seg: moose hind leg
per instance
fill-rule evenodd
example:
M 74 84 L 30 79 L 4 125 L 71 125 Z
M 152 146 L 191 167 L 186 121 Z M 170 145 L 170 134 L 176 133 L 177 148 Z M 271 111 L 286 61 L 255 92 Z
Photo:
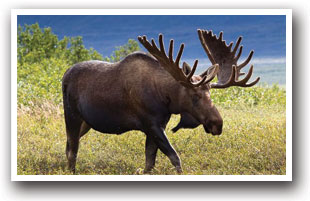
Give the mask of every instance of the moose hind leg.
M 66 154 L 68 161 L 69 170 L 70 170 L 74 173 L 75 173 L 75 169 L 76 161 L 79 145 L 80 134 L 81 126 L 83 121 L 76 115 L 72 115 L 74 114 L 65 109 L 65 119 L 66 127 L 67 139 L 66 150 Z
M 70 122 L 69 120 L 69 124 L 67 127 L 67 138 L 66 153 L 68 161 L 69 170 L 71 170 L 74 174 L 75 172 L 76 161 L 79 145 L 79 139 L 83 136 L 89 131 L 91 127 L 84 121 L 82 121 L 78 119 L 74 120 L 72 118 Z
M 69 170 L 75 173 L 75 169 L 76 161 L 79 145 L 79 132 L 69 131 L 67 129 L 67 138 L 66 153 L 68 161 Z

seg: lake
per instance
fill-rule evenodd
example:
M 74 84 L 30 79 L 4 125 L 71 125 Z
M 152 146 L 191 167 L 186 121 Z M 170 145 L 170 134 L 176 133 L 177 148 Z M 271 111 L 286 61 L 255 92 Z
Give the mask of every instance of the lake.
M 197 35 L 197 29 L 212 29 L 217 36 L 220 31 L 224 31 L 224 39 L 228 43 L 236 40 L 240 35 L 244 36 L 241 45 L 243 45 L 243 57 L 247 56 L 251 50 L 255 51 L 254 55 L 249 65 L 254 64 L 254 74 L 252 79 L 257 76 L 261 76 L 261 83 L 266 83 L 269 85 L 276 83 L 284 87 L 286 83 L 285 77 L 286 33 L 286 15 L 192 15 L 182 16 L 184 15 L 145 15 L 143 16 L 97 15 L 18 15 L 18 25 L 39 23 L 40 27 L 51 27 L 53 32 L 61 39 L 65 36 L 71 37 L 78 36 L 82 36 L 86 48 L 92 47 L 104 56 L 110 56 L 117 46 L 125 45 L 129 38 L 137 40 L 137 36 L 146 34 L 149 38 L 154 37 L 157 41 L 158 33 L 164 33 L 166 46 L 172 37 L 175 41 L 175 50 L 179 47 L 180 43 L 185 43 L 185 48 L 182 58 L 190 64 L 193 64 L 194 59 L 199 59 L 199 65 L 197 71 L 202 71 L 207 67 L 209 62 L 202 48 Z M 141 49 L 145 51 L 141 44 Z M 243 60 L 244 59 L 240 59 L 240 64 Z
M 254 69 L 252 77 L 250 80 L 255 80 L 257 76 L 261 77 L 261 78 L 259 82 L 260 85 L 264 85 L 266 84 L 270 86 L 273 84 L 278 84 L 282 87 L 285 87 L 286 83 L 286 63 L 285 58 L 257 58 L 253 57 L 249 64 L 241 70 L 243 71 L 241 72 L 248 72 L 250 65 L 252 64 L 254 65 Z M 204 72 L 211 64 L 209 60 L 204 58 L 200 58 L 198 63 L 197 72 L 198 74 Z M 194 62 L 194 59 L 185 59 L 181 61 L 185 61 L 187 62 L 192 66 Z M 245 58 L 240 58 L 238 63 L 240 64 L 241 62 L 245 60 Z

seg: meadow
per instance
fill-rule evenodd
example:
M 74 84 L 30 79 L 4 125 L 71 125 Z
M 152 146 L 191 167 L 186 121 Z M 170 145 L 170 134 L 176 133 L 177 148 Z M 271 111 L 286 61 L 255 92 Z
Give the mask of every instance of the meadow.
M 231 87 L 227 89 L 219 89 L 211 91 L 212 100 L 219 110 L 224 120 L 223 134 L 219 136 L 214 136 L 206 134 L 202 126 L 192 129 L 182 129 L 175 133 L 170 131 L 179 121 L 179 115 L 172 116 L 166 129 L 167 136 L 181 158 L 184 174 L 195 175 L 281 175 L 286 174 L 286 88 L 275 85 L 270 86 L 261 84 L 250 88 Z M 65 153 L 66 137 L 62 102 L 61 81 L 63 73 L 75 62 L 92 59 L 104 59 L 94 49 L 89 50 L 84 47 L 81 38 L 66 39 L 60 40 L 52 34 L 50 29 L 41 30 L 38 25 L 32 25 L 25 29 L 19 28 L 18 39 L 17 93 L 18 97 L 17 118 L 17 175 L 63 175 L 72 174 L 67 168 L 67 161 Z M 132 131 L 119 135 L 103 134 L 91 129 L 81 140 L 76 169 L 76 175 L 126 175 L 141 174 L 145 163 L 144 149 L 145 145 L 145 134 L 137 131 Z M 157 156 L 155 169 L 150 173 L 157 175 L 177 174 L 175 170 L 167 157 L 159 151 Z M 138 46 L 135 41 L 130 41 L 125 46 L 117 48 L 110 59 L 114 61 L 131 52 L 136 50 Z M 50 41 L 55 41 L 51 45 Z
M 285 174 L 286 168 L 286 152 L 285 148 L 286 142 L 285 108 L 277 105 L 249 107 L 239 107 L 238 103 L 233 106 L 218 106 L 225 122 L 222 136 L 214 136 L 205 133 L 201 126 L 195 129 L 183 129 L 174 134 L 170 130 L 178 123 L 179 115 L 173 115 L 166 129 L 167 136 L 182 160 L 184 174 L 224 175 L 278 175 Z M 18 107 L 18 114 L 18 175 L 55 175 L 72 174 L 67 168 L 67 160 L 65 154 L 66 135 L 62 107 L 58 105 L 47 104 L 37 108 Z M 145 162 L 144 152 L 145 142 L 145 136 L 142 132 L 132 131 L 119 136 L 115 135 L 104 134 L 91 130 L 81 140 L 77 163 L 77 174 L 88 175 L 99 175 L 114 174 L 118 175 L 133 174 L 140 174 Z M 158 151 L 156 166 L 152 174 L 177 174 L 167 157 Z

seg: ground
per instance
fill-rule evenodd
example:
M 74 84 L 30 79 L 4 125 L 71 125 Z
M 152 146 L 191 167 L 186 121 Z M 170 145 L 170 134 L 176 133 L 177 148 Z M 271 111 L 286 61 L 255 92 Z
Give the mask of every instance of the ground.
M 179 122 L 179 115 L 172 116 L 166 129 L 167 135 L 171 143 L 175 148 L 181 158 L 184 174 L 197 175 L 281 175 L 286 174 L 286 121 L 285 110 L 283 106 L 271 105 L 273 106 L 248 106 L 244 107 L 236 106 L 226 106 L 218 107 L 224 121 L 223 133 L 219 136 L 214 136 L 205 133 L 202 126 L 192 129 L 182 129 L 172 134 L 171 129 Z M 50 104 L 40 108 L 18 107 L 18 148 L 17 153 L 18 175 L 54 175 L 71 174 L 67 168 L 67 160 L 65 154 L 66 135 L 63 114 L 61 105 Z M 142 132 L 134 131 L 119 135 L 102 134 L 91 129 L 81 140 L 77 163 L 77 174 L 86 175 L 130 175 L 139 173 L 145 162 L 144 150 L 145 144 L 145 136 Z M 158 151 L 155 170 L 150 174 L 162 175 L 177 174 L 168 158 Z

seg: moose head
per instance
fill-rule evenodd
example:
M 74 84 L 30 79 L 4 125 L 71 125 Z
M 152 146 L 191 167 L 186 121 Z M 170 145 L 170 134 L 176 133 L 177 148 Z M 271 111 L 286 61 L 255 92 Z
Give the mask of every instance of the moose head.
M 169 72 L 172 77 L 183 86 L 178 91 L 174 96 L 178 96 L 174 102 L 177 106 L 179 111 L 190 114 L 199 124 L 203 124 L 206 132 L 215 135 L 220 135 L 222 131 L 223 120 L 215 106 L 212 103 L 209 90 L 210 90 L 210 83 L 216 75 L 219 69 L 219 64 L 214 64 L 213 66 L 209 67 L 207 71 L 201 75 L 194 75 L 198 64 L 198 60 L 195 60 L 192 68 L 190 68 L 187 63 L 183 63 L 183 69 L 179 68 L 179 64 L 184 48 L 184 44 L 181 44 L 180 48 L 177 54 L 175 61 L 173 59 L 173 45 L 174 41 L 170 40 L 168 57 L 166 54 L 163 41 L 163 36 L 161 33 L 159 36 L 159 44 L 160 48 L 158 48 L 154 40 L 152 39 L 151 43 L 147 40 L 146 36 L 138 37 L 139 40 L 144 46 L 159 62 L 164 69 Z
M 251 65 L 248 73 L 243 79 L 239 80 L 240 76 L 244 75 L 246 74 L 240 71 L 244 67 L 249 63 L 253 55 L 254 51 L 252 50 L 246 60 L 242 64 L 237 64 L 238 61 L 242 53 L 243 46 L 239 46 L 242 39 L 241 35 L 238 39 L 235 46 L 232 51 L 233 41 L 228 46 L 223 39 L 223 32 L 220 33 L 218 38 L 214 35 L 212 31 L 202 30 L 198 29 L 198 34 L 201 44 L 213 66 L 209 68 L 204 72 L 202 74 L 193 76 L 195 80 L 199 81 L 203 79 L 206 75 L 210 74 L 210 70 L 215 66 L 219 68 L 215 71 L 218 79 L 218 83 L 205 83 L 203 88 L 207 88 L 207 93 L 210 97 L 209 89 L 213 88 L 217 88 L 221 89 L 226 88 L 233 86 L 245 87 L 249 87 L 253 86 L 259 82 L 260 78 L 261 77 L 257 77 L 252 83 L 247 83 L 251 77 L 253 72 L 253 65 Z M 181 112 L 181 119 L 177 126 L 172 129 L 173 132 L 177 132 L 181 128 L 194 128 L 202 124 L 191 113 L 187 112 Z M 183 64 L 183 73 L 186 75 L 193 75 L 190 73 L 196 69 L 196 68 L 191 69 L 189 65 L 185 61 Z M 207 125 L 203 124 L 206 132 L 210 131 Z M 215 113 L 208 113 L 207 115 L 213 116 Z M 211 100 L 207 102 L 206 105 L 210 104 Z M 238 54 L 236 55 L 238 48 L 239 48 Z M 216 114 L 217 117 L 217 111 Z

